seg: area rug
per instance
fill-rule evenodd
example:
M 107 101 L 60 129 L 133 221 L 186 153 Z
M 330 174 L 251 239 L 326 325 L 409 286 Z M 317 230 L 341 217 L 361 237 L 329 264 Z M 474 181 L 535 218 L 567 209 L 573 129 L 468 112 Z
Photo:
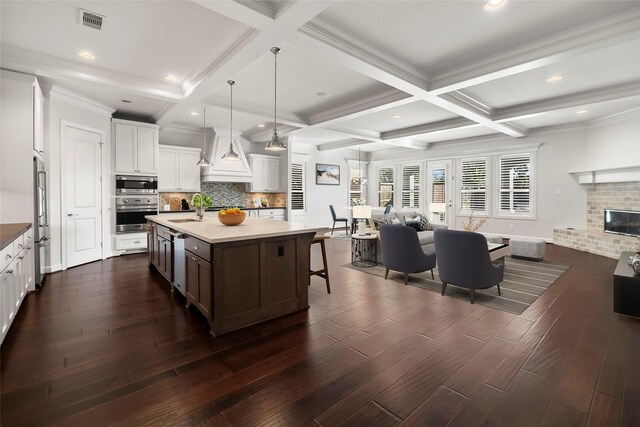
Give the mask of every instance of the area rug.
M 528 307 L 562 275 L 570 266 L 555 264 L 547 262 L 537 262 L 510 258 L 506 256 L 504 279 L 500 286 L 502 295 L 498 296 L 496 287 L 475 290 L 475 303 L 480 304 L 515 314 L 520 314 Z M 429 272 L 409 275 L 409 285 L 415 286 L 439 293 L 441 292 L 441 283 L 436 269 L 434 268 L 435 280 L 432 280 Z M 448 284 L 445 296 L 469 300 L 469 289 L 461 288 Z M 384 278 L 385 269 L 382 265 L 366 268 L 353 266 L 349 263 L 345 267 Z M 404 283 L 404 275 L 390 270 L 388 279 Z

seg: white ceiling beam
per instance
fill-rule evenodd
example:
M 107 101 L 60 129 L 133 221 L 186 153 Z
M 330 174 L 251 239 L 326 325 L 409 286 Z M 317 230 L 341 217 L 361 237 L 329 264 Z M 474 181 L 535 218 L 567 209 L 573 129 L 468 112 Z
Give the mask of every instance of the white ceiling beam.
M 367 52 L 362 49 L 315 25 L 306 24 L 288 41 L 338 64 L 412 95 L 417 98 L 428 102 L 493 129 L 514 137 L 521 137 L 525 135 L 523 131 L 504 123 L 494 123 L 488 115 L 478 112 L 431 94 L 426 88 L 426 82 L 402 70 L 397 67 L 382 60 L 374 54 Z
M 345 126 L 337 125 L 333 125 L 320 128 L 325 131 L 343 135 L 358 139 L 366 140 L 372 142 L 380 142 L 380 133 L 378 132 L 360 129 L 357 129 Z
M 640 12 L 631 12 L 626 12 L 551 36 L 512 50 L 505 52 L 468 64 L 457 70 L 450 71 L 438 76 L 434 76 L 429 85 L 430 92 L 435 95 L 439 95 L 539 68 L 568 58 L 609 46 L 638 38 L 640 31 Z
M 391 90 L 384 93 L 361 99 L 351 103 L 317 113 L 309 116 L 309 122 L 310 126 L 327 125 L 357 118 L 381 111 L 415 102 L 418 100 L 407 93 L 395 90 Z
M 529 116 L 542 113 L 560 110 L 562 109 L 626 98 L 640 96 L 640 81 L 635 81 L 596 89 L 589 91 L 551 98 L 547 99 L 500 109 L 494 110 L 494 119 L 497 121 L 506 121 L 515 120 Z
M 382 143 L 393 146 L 407 148 L 417 150 L 425 150 L 429 149 L 430 145 L 429 143 L 418 143 L 414 141 L 409 138 L 403 138 L 399 139 L 386 141 L 382 141 Z
M 405 128 L 381 133 L 381 139 L 385 141 L 421 135 L 447 130 L 477 125 L 478 123 L 463 117 L 454 118 Z
M 345 148 L 358 146 L 368 144 L 373 142 L 371 141 L 367 141 L 356 139 L 348 139 L 350 140 L 339 141 L 322 144 L 317 145 L 317 151 L 326 151 Z

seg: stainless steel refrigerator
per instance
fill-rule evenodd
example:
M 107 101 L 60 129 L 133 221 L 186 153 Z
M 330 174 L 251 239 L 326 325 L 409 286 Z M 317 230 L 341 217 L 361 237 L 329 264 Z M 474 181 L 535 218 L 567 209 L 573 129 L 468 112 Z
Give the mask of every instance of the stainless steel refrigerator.
M 41 287 L 44 277 L 45 253 L 45 249 L 50 240 L 49 233 L 48 194 L 48 176 L 43 161 L 34 156 L 34 237 L 35 249 L 34 253 L 35 257 L 35 283 L 37 288 Z

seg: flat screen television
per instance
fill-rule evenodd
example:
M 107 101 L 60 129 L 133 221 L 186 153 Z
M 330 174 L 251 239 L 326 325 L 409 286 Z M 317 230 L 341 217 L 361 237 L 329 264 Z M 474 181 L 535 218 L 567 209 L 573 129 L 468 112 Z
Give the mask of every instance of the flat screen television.
M 640 211 L 605 209 L 604 212 L 604 231 L 610 233 L 620 234 L 634 236 L 640 236 Z

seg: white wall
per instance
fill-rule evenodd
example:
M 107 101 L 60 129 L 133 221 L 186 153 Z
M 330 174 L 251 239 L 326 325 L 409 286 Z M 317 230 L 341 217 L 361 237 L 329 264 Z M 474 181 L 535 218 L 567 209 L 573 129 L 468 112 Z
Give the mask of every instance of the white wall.
M 337 216 L 349 217 L 349 211 L 340 208 L 349 206 L 348 193 L 348 159 L 357 160 L 357 152 L 343 149 L 326 151 L 318 151 L 314 146 L 302 144 L 296 144 L 294 140 L 290 146 L 292 161 L 306 161 L 305 175 L 306 183 L 306 192 L 305 196 L 306 210 L 304 214 L 294 212 L 291 216 L 290 221 L 302 223 L 308 226 L 319 227 L 331 227 L 333 223 L 328 205 L 333 205 L 336 211 Z M 315 167 L 316 163 L 336 164 L 340 166 L 340 185 L 315 185 Z M 337 228 L 341 224 L 336 224 Z
M 62 222 L 65 218 L 61 202 L 62 191 L 61 186 L 62 180 L 61 160 L 63 145 L 61 139 L 61 122 L 65 121 L 102 131 L 104 136 L 102 153 L 103 161 L 103 206 L 108 207 L 103 223 L 103 244 L 105 258 L 111 255 L 111 236 L 112 232 L 111 215 L 113 207 L 112 198 L 114 177 L 111 172 L 112 147 L 111 140 L 111 113 L 90 101 L 83 103 L 82 98 L 67 91 L 57 93 L 54 87 L 45 99 L 45 162 L 49 175 L 49 187 L 50 225 L 51 240 L 46 258 L 45 266 L 50 271 L 56 271 L 62 268 Z
M 588 154 L 587 165 L 581 170 L 593 170 L 640 166 L 640 109 L 608 119 L 598 121 L 589 126 L 587 140 Z

